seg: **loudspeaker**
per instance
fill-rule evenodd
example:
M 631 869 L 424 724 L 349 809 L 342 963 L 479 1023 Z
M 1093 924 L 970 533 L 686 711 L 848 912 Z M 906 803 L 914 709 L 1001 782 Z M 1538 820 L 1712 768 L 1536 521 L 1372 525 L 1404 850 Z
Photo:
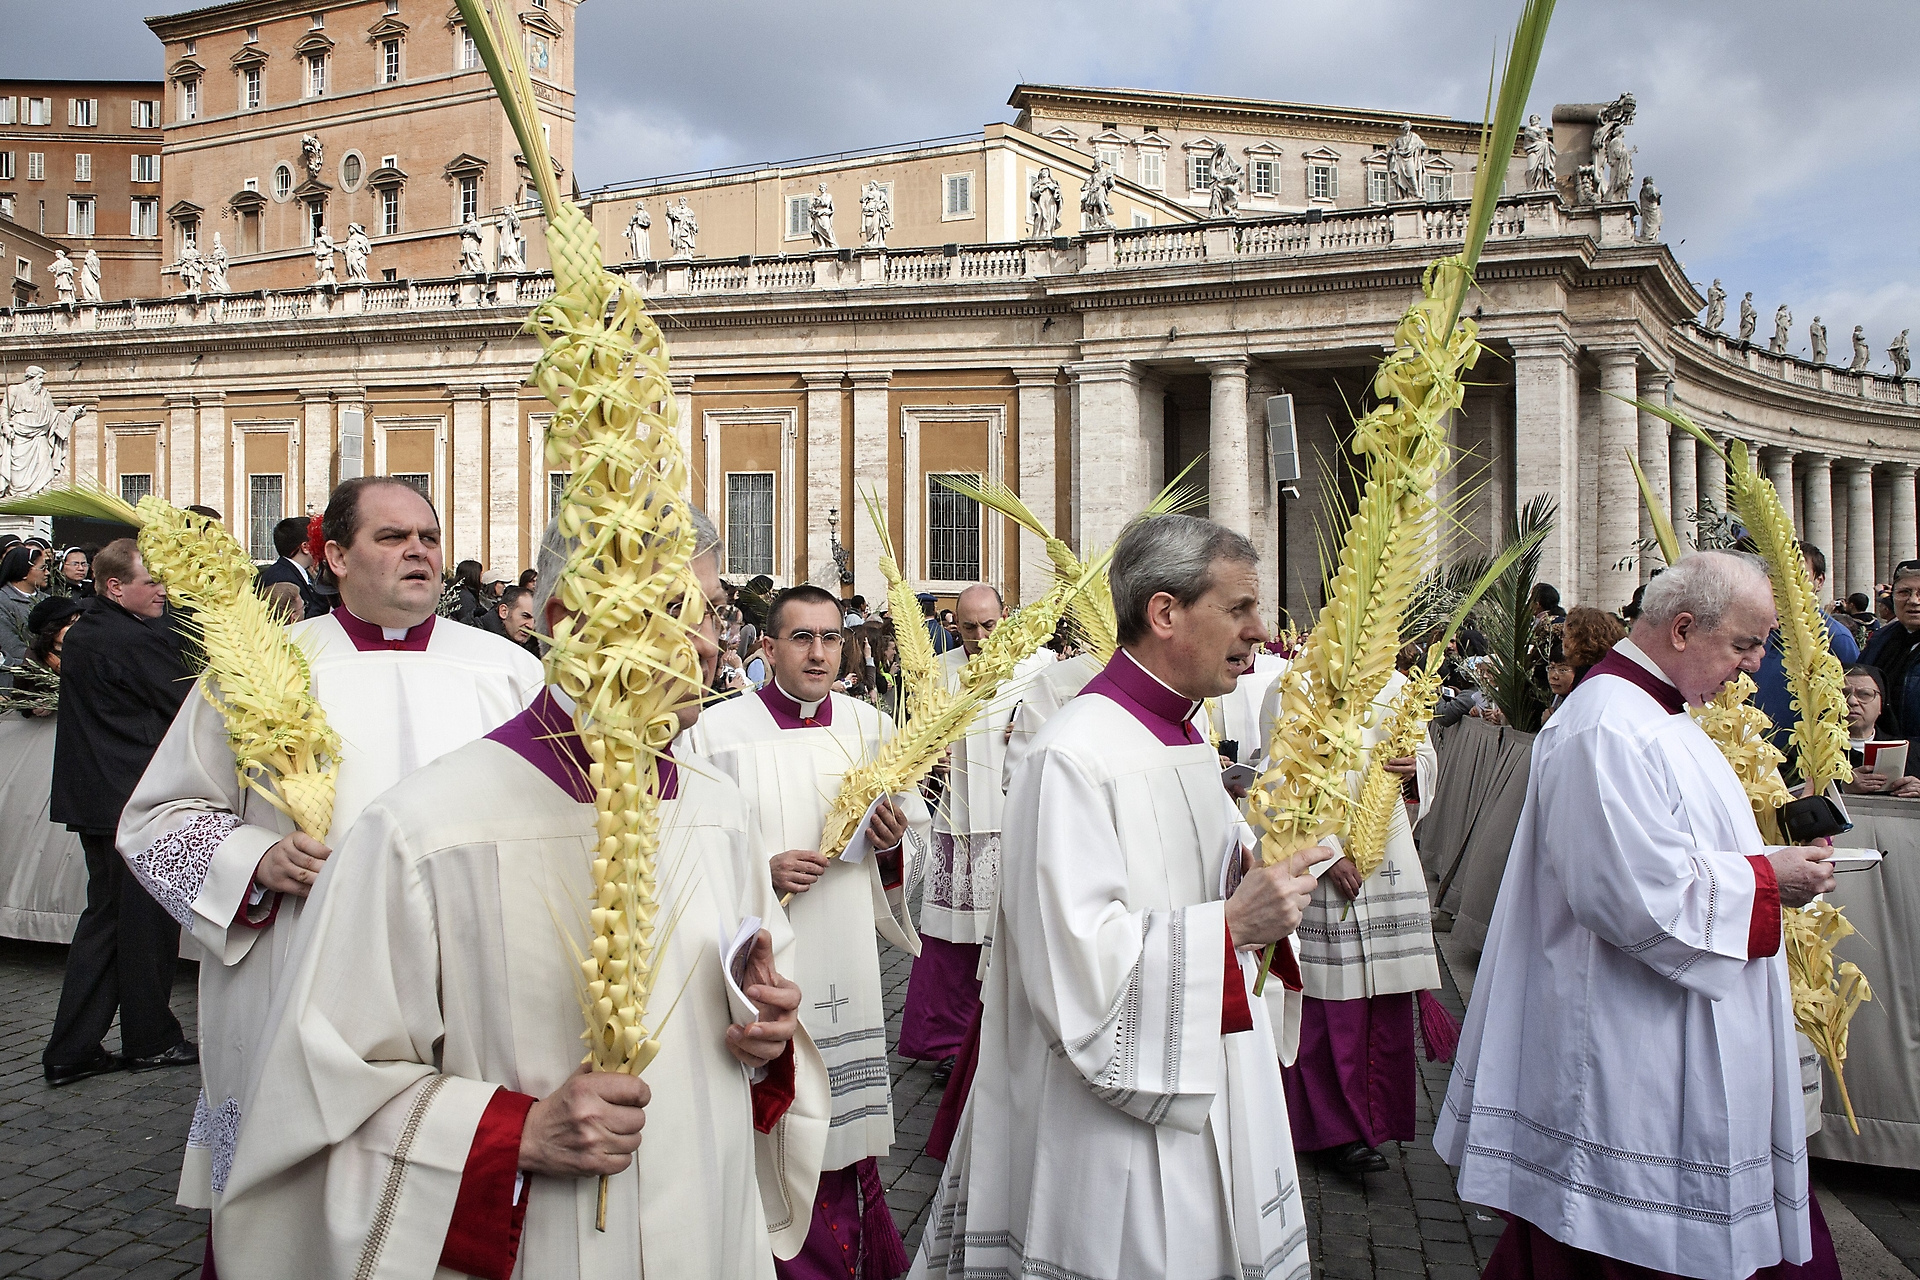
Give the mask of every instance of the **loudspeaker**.
M 1293 401 L 1290 393 L 1268 397 L 1266 402 L 1268 447 L 1271 467 L 1271 483 L 1277 486 L 1289 484 L 1300 479 L 1300 471 Z

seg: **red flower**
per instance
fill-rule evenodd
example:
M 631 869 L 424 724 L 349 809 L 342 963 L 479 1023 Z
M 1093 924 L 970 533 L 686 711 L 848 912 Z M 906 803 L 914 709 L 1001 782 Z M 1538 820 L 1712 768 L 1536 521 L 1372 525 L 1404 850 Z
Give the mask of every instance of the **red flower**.
M 316 567 L 325 563 L 324 554 L 325 539 L 322 529 L 323 516 L 318 513 L 310 517 L 307 533 L 307 549 Z

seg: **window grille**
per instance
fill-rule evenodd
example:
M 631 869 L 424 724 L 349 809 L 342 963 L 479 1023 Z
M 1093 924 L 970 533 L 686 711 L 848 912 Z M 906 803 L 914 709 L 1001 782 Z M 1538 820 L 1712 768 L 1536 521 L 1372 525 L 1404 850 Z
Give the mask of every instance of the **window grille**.
M 775 474 L 771 472 L 728 473 L 726 480 L 727 558 L 728 574 L 774 575 Z
M 284 476 L 276 474 L 249 476 L 249 554 L 255 562 L 271 561 L 278 558 L 272 535 L 275 525 L 284 517 Z
M 982 527 L 980 506 L 971 498 L 950 489 L 939 482 L 943 476 L 930 473 L 927 478 L 927 576 L 933 580 L 974 582 L 980 580 Z M 944 477 L 978 485 L 980 477 L 968 474 Z

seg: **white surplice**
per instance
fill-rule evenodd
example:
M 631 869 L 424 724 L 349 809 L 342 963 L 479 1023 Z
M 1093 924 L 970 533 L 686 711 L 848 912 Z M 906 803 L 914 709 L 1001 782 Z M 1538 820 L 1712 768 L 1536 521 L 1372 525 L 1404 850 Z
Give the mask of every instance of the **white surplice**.
M 1749 958 L 1758 879 L 1749 858 L 1767 852 L 1740 783 L 1717 747 L 1686 714 L 1672 714 L 1626 679 L 1595 672 L 1576 689 L 1535 739 L 1527 796 L 1495 911 L 1434 1145 L 1458 1169 L 1461 1199 L 1506 1210 L 1566 1244 L 1654 1269 L 1709 1280 L 1739 1280 L 1777 1262 L 1809 1260 L 1808 1175 L 1800 1078 L 1785 961 L 1779 953 Z
M 794 968 L 785 971 L 802 989 L 801 1019 L 827 1065 L 833 1093 L 832 1123 L 821 1168 L 834 1171 L 889 1152 L 893 1139 L 891 1088 L 876 934 L 915 956 L 921 950 L 903 886 L 930 845 L 931 818 L 917 793 L 903 805 L 911 827 L 901 849 L 905 859 L 903 885 L 887 888 L 875 857 L 855 865 L 836 859 L 805 893 L 796 894 L 785 908 L 797 942 Z M 749 848 L 762 860 L 792 849 L 818 850 L 824 820 L 848 768 L 875 755 L 894 730 L 891 719 L 870 705 L 834 692 L 830 726 L 782 729 L 760 697 L 751 693 L 708 707 L 680 741 L 738 784 L 749 808 Z
M 978 1069 L 913 1273 L 916 1278 L 1060 1276 L 1083 1280 L 1307 1277 L 1306 1223 L 1297 1183 L 1275 1039 L 1265 1001 L 1249 999 L 1251 1031 L 1222 1034 L 1223 982 L 1236 979 L 1250 989 L 1256 959 L 1239 952 L 1240 971 L 1227 978 L 1222 861 L 1239 855 L 1239 817 L 1220 784 L 1218 759 L 1210 745 L 1165 746 L 1128 711 L 1106 696 L 1085 692 L 1047 721 L 1009 791 L 995 955 L 986 980 Z
M 971 723 L 965 735 L 953 743 L 945 792 L 934 812 L 934 848 L 927 866 L 919 926 L 921 934 L 961 945 L 981 945 L 990 937 L 997 889 L 1004 796 L 1003 776 L 1010 725 L 1030 686 L 1059 662 L 1051 650 L 1041 649 L 1021 662 Z M 940 655 L 939 662 L 950 692 L 960 692 L 960 671 L 967 657 L 962 648 Z
M 1002 791 L 1009 791 L 1015 774 L 1028 755 L 1035 737 L 1050 718 L 1071 701 L 1089 681 L 1099 674 L 1104 664 L 1092 654 L 1083 653 L 1048 666 L 1026 685 L 1011 719 L 1011 729 L 1003 755 Z
M 214 1206 L 226 1181 L 250 1070 L 274 989 L 285 971 L 303 899 L 288 895 L 256 902 L 252 876 L 266 850 L 294 828 L 292 822 L 256 793 L 241 786 L 221 713 L 198 691 L 187 698 L 123 813 L 116 844 L 147 890 L 206 950 L 199 977 L 200 1054 L 203 1083 L 184 1158 L 178 1201 L 197 1208 Z M 342 744 L 332 821 L 324 843 L 337 849 L 361 811 L 380 794 L 419 767 L 493 730 L 528 705 L 544 685 L 541 663 L 522 649 L 478 629 L 437 619 L 423 651 L 359 650 L 332 614 L 289 628 L 309 659 L 312 692 Z M 242 915 L 263 919 L 272 910 L 269 922 L 257 928 Z
M 1323 873 L 1303 917 L 1294 942 L 1306 998 L 1335 1001 L 1428 990 L 1441 986 L 1431 928 L 1431 903 L 1404 803 L 1395 803 L 1390 813 L 1383 861 L 1352 899 L 1345 898 Z M 1363 752 L 1358 769 L 1348 776 L 1356 795 L 1373 750 L 1386 738 L 1381 725 L 1407 680 L 1397 671 L 1376 697 L 1362 733 Z M 1277 715 L 1284 684 L 1284 671 L 1267 686 L 1259 721 L 1263 749 Z M 1424 741 L 1420 753 L 1432 753 Z
M 577 949 L 585 940 L 595 815 L 506 745 L 480 740 L 418 772 L 367 808 L 310 904 L 292 973 L 282 991 L 214 1238 L 222 1275 L 336 1278 L 434 1276 L 481 1115 L 499 1087 L 542 1098 L 560 1087 L 582 1059 Z M 532 1280 L 718 1276 L 772 1278 L 774 1253 L 790 1256 L 805 1241 L 826 1127 L 826 1072 L 803 1033 L 794 1040 L 796 1101 L 768 1136 L 754 1133 L 749 1074 L 724 1046 L 731 1015 L 719 956 L 743 918 L 757 915 L 774 937 L 776 968 L 790 974 L 792 941 L 762 862 L 747 852 L 745 812 L 736 788 L 697 759 L 679 760 L 680 798 L 662 802 L 662 920 L 674 920 L 649 1011 L 651 1025 L 673 1007 L 645 1076 L 653 1093 L 635 1162 L 609 1181 L 606 1232 L 594 1228 L 599 1179 L 531 1176 L 515 1275 Z

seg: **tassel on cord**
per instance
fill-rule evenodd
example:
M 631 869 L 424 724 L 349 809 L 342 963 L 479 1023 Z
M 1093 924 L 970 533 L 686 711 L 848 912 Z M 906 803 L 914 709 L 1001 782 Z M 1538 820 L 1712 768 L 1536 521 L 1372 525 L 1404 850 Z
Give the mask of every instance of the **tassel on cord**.
M 911 1265 L 880 1181 L 877 1160 L 870 1157 L 856 1163 L 863 1208 L 862 1214 L 863 1280 L 893 1280 L 905 1274 Z
M 1431 1062 L 1451 1062 L 1457 1049 L 1460 1033 L 1460 1026 L 1429 990 L 1418 992 L 1417 1002 L 1421 1036 L 1426 1048 L 1427 1059 Z

